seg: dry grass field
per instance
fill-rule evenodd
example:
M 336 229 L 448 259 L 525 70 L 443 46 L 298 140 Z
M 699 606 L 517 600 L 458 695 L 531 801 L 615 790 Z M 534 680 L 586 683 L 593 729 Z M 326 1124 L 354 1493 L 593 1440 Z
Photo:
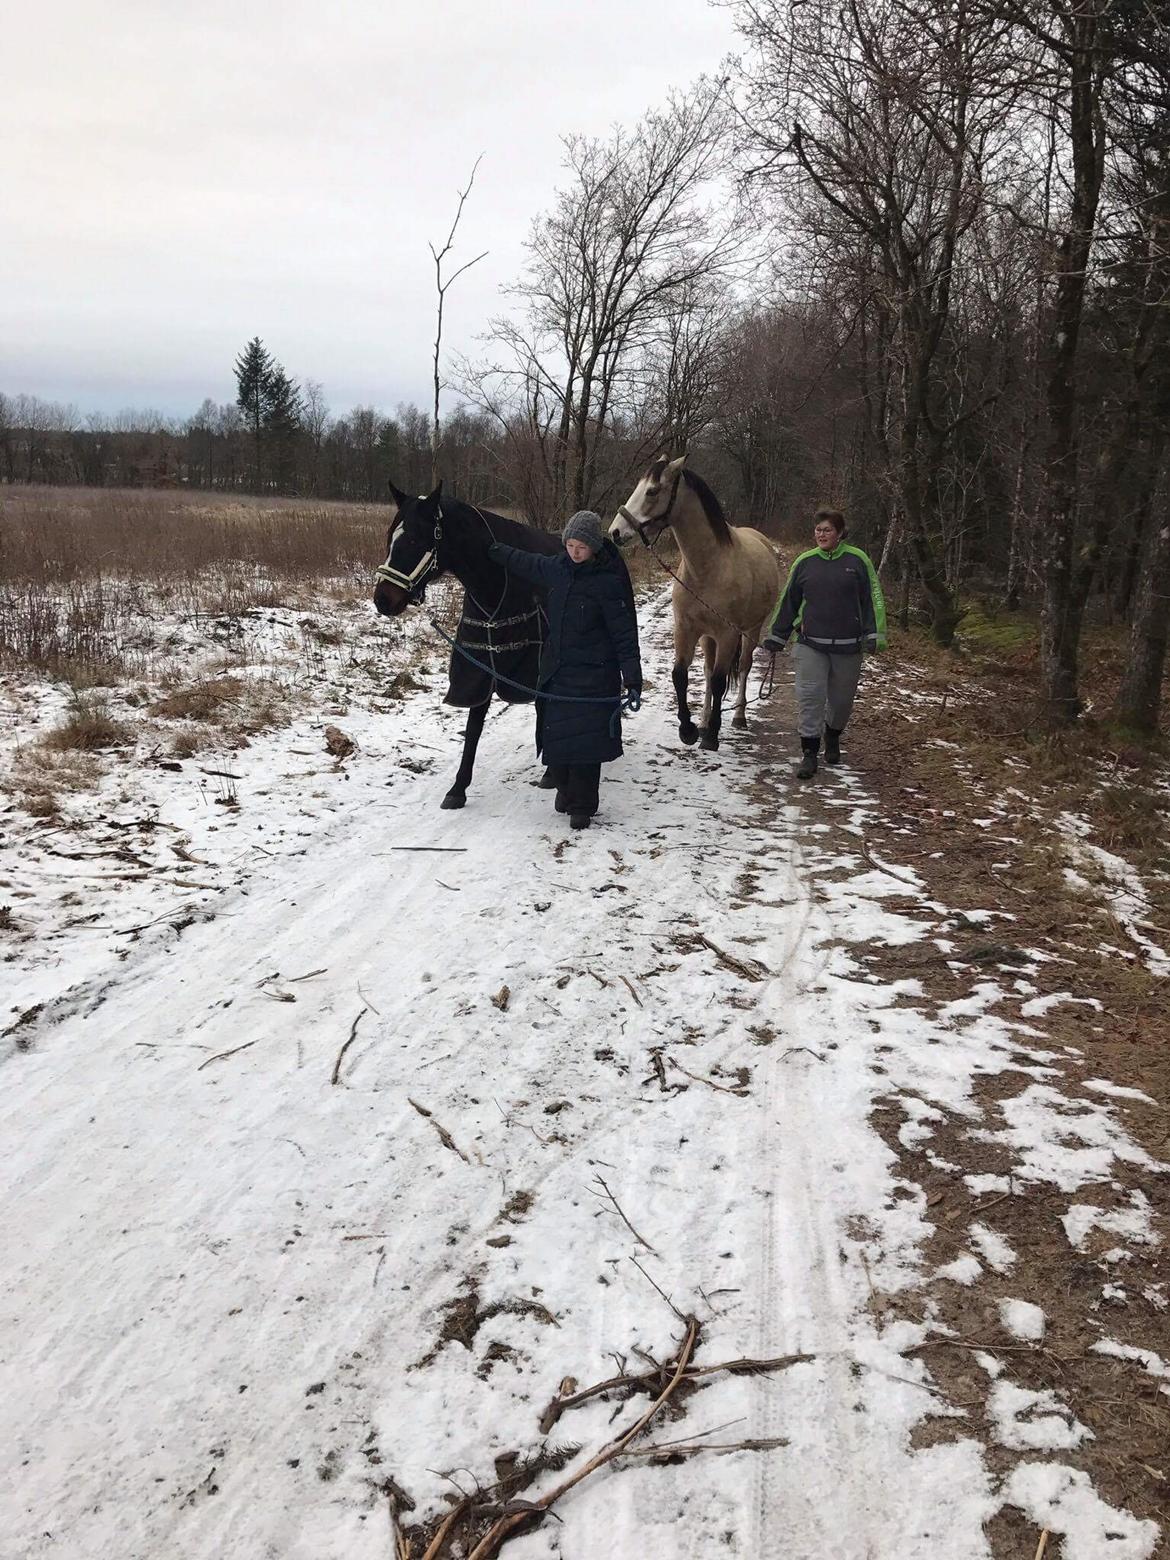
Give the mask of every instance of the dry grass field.
M 385 512 L 380 506 L 243 498 L 187 493 L 34 487 L 8 489 L 0 498 L 0 662 L 10 667 L 35 668 L 78 685 L 101 682 L 133 670 L 142 653 L 142 623 L 159 611 L 190 619 L 276 605 L 298 605 L 324 594 L 348 597 L 362 589 L 384 546 Z
M 0 667 L 37 670 L 77 687 L 103 685 L 139 670 L 149 646 L 143 627 L 160 612 L 192 621 L 270 607 L 304 607 L 324 600 L 351 601 L 369 591 L 373 568 L 383 559 L 388 510 L 381 505 L 215 495 L 197 492 L 17 487 L 0 491 Z M 631 570 L 640 587 L 662 583 L 666 576 L 642 550 L 630 555 Z

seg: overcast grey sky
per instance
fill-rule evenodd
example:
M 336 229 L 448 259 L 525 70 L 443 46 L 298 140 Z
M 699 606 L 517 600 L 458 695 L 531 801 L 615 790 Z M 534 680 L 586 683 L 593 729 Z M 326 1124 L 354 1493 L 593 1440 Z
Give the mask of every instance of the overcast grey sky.
M 322 380 L 333 409 L 427 398 L 434 278 L 426 240 L 446 236 L 458 191 L 479 151 L 486 154 L 461 229 L 457 258 L 491 251 L 449 294 L 446 343 L 466 350 L 500 304 L 499 287 L 516 276 L 529 223 L 556 190 L 563 132 L 605 133 L 717 64 L 735 43 L 726 12 L 696 0 L 418 0 L 314 0 L 108 0 L 58 0 L 9 10 L 0 123 L 4 168 L 0 215 L 0 391 L 31 393 L 109 412 L 130 405 L 186 415 L 205 397 L 234 398 L 231 362 L 248 337 L 258 333 L 295 378 Z

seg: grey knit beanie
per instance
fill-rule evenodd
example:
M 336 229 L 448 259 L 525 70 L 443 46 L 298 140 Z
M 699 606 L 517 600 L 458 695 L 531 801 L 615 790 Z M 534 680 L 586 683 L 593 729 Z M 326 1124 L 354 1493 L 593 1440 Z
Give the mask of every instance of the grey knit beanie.
M 584 543 L 595 553 L 603 547 L 603 526 L 601 518 L 595 511 L 579 511 L 572 516 L 563 528 L 562 535 L 563 542 L 574 540 Z

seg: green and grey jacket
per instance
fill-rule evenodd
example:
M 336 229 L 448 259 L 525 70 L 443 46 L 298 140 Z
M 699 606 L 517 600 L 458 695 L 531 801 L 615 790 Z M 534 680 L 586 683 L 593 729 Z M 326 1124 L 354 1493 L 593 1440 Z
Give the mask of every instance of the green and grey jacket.
M 864 649 L 884 649 L 886 645 L 886 623 L 884 599 L 874 566 L 865 551 L 841 542 L 831 553 L 816 547 L 797 556 L 766 633 L 786 643 L 795 629 L 799 642 L 828 653 L 856 653 Z

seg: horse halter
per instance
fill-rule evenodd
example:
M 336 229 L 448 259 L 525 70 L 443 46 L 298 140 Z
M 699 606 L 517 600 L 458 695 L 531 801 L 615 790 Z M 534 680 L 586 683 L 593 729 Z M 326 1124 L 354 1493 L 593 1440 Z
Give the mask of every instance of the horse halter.
M 619 506 L 617 514 L 632 526 L 645 547 L 652 551 L 662 532 L 667 528 L 678 494 L 682 471 L 681 466 L 674 476 L 670 497 L 666 508 L 661 515 L 654 515 L 640 521 L 635 517 L 625 504 Z M 659 524 L 659 529 L 653 541 L 647 537 L 647 528 L 652 524 Z
M 391 584 L 405 591 L 409 603 L 414 604 L 422 600 L 426 584 L 439 569 L 437 551 L 443 537 L 441 504 L 437 508 L 433 536 L 435 547 L 424 552 L 412 570 L 406 573 L 391 566 L 390 557 L 375 572 L 375 579 Z

